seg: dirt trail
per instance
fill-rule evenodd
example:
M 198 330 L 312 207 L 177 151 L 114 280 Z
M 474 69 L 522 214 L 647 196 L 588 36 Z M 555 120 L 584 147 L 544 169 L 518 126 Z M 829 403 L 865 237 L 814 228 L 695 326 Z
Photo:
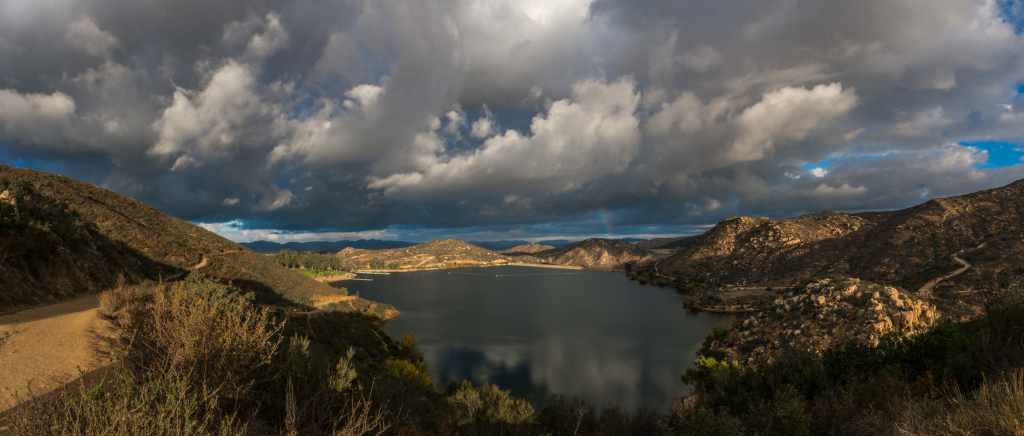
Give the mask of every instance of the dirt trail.
M 16 405 L 16 394 L 23 400 L 28 396 L 30 387 L 34 395 L 44 394 L 80 377 L 82 374 L 112 364 L 107 338 L 113 337 L 114 331 L 112 324 L 98 315 L 98 296 L 88 295 L 71 301 L 0 316 L 0 413 Z
M 199 269 L 204 267 L 208 265 L 208 257 L 203 256 L 200 263 L 192 267 L 191 269 Z M 172 276 L 163 279 L 164 282 L 169 282 L 174 280 L 184 275 L 189 270 L 186 270 Z
M 958 256 L 960 252 L 952 254 L 952 259 L 964 266 L 961 268 L 947 275 L 929 281 L 918 290 L 918 295 L 925 298 L 930 298 L 932 289 L 942 281 L 956 276 L 963 273 L 971 267 L 971 264 Z M 981 249 L 981 246 L 977 247 Z
M 418 267 L 422 265 L 426 262 L 432 259 L 435 259 L 435 256 L 430 256 L 429 258 L 425 259 L 415 266 L 416 267 Z

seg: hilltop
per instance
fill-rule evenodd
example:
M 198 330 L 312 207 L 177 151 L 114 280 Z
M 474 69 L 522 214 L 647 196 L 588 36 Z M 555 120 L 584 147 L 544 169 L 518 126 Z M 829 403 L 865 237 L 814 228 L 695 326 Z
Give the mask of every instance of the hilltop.
M 951 257 L 958 252 L 973 265 L 970 269 L 942 284 L 948 288 L 979 287 L 990 286 L 993 274 L 998 271 L 1005 275 L 1024 274 L 1024 226 L 1024 180 L 1003 187 L 955 197 L 935 199 L 907 209 L 886 212 L 836 213 L 827 211 L 781 220 L 763 218 L 735 217 L 724 220 L 680 251 L 661 261 L 644 266 L 639 275 L 650 281 L 674 281 L 683 288 L 697 283 L 719 288 L 729 285 L 787 286 L 818 276 L 834 274 L 915 290 L 934 278 L 953 272 L 962 266 Z
M 503 265 L 508 263 L 508 258 L 500 254 L 465 242 L 452 239 L 442 239 L 428 242 L 410 247 L 378 250 L 347 248 L 337 253 L 344 263 L 354 265 L 359 269 L 423 269 L 448 268 L 462 266 L 480 266 Z
M 548 245 L 542 245 L 534 243 L 528 243 L 500 251 L 499 253 L 510 255 L 521 254 L 531 254 L 539 252 L 556 248 L 556 247 Z
M 298 252 L 332 252 L 341 250 L 347 248 L 372 249 L 385 249 L 406 247 L 416 245 L 415 243 L 400 241 L 388 241 L 373 239 L 367 240 L 362 239 L 354 241 L 349 240 L 335 241 L 290 242 L 280 243 L 269 241 L 244 242 L 240 244 L 258 253 L 271 254 L 287 249 Z
M 338 293 L 337 289 L 287 270 L 247 248 L 185 221 L 166 215 L 136 200 L 90 184 L 39 171 L 0 166 L 0 191 L 15 199 L 0 202 L 0 287 L 0 311 L 68 299 L 77 294 L 92 293 L 114 286 L 122 274 L 129 283 L 173 277 L 201 264 L 203 273 L 234 284 L 237 288 L 254 293 L 259 303 L 288 307 L 310 307 L 313 301 Z
M 592 238 L 583 241 L 557 248 L 536 252 L 526 255 L 517 256 L 517 260 L 521 259 L 525 260 L 534 258 L 544 263 L 591 268 L 612 269 L 624 268 L 624 265 L 648 262 L 663 257 L 663 253 L 643 248 L 634 243 L 623 240 Z

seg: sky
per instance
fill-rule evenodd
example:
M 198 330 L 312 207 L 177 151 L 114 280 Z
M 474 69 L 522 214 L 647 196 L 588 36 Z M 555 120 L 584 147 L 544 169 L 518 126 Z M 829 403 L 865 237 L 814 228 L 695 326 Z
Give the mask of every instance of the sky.
M 726 2 L 711 0 L 292 0 L 155 0 L 124 2 L 89 0 L 0 0 L 0 164 L 58 173 L 105 187 L 236 240 L 307 241 L 370 238 L 421 241 L 444 237 L 481 240 L 685 235 L 699 232 L 732 215 L 785 218 L 819 210 L 856 211 L 900 209 L 929 200 L 1003 186 L 1024 177 L 1024 9 L 1021 1 L 913 0 L 741 0 Z

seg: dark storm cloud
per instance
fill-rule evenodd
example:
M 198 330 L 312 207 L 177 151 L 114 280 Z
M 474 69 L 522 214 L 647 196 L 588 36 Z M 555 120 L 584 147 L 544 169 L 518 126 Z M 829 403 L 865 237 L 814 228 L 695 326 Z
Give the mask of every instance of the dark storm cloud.
M 592 232 L 597 211 L 624 231 L 658 233 L 745 213 L 783 217 L 826 208 L 849 211 L 905 207 L 932 198 L 994 187 L 1024 177 L 1024 164 L 994 168 L 985 149 L 960 144 L 986 140 L 1024 144 L 1020 88 L 1024 75 L 1019 2 L 945 0 L 923 3 L 908 0 L 735 2 L 442 0 L 209 2 L 174 0 L 120 3 L 74 0 L 48 2 L 0 1 L 0 156 L 44 169 L 58 169 L 137 198 L 184 219 L 210 223 L 237 222 L 220 230 L 266 236 L 259 228 L 340 234 L 456 233 L 493 234 L 529 230 L 536 234 Z

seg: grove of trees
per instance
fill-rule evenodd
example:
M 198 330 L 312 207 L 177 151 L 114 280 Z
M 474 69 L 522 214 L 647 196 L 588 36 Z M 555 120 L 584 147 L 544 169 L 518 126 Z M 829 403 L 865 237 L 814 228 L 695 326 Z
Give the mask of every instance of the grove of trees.
M 350 271 L 355 269 L 355 266 L 350 264 L 344 264 L 341 259 L 336 256 L 331 254 L 303 253 L 293 251 L 288 248 L 277 253 L 273 256 L 273 260 L 280 265 L 289 268 L 308 269 L 318 271 Z

